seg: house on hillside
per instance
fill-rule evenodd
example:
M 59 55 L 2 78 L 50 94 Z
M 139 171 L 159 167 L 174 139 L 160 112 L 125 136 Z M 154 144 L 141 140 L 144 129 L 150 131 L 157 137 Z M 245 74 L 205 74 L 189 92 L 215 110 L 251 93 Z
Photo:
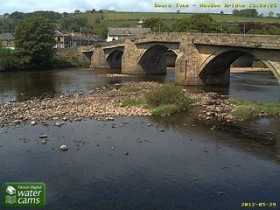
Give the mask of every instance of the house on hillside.
M 95 44 L 104 42 L 106 40 L 101 39 L 101 37 L 96 35 L 89 34 L 85 34 L 80 32 L 73 32 L 69 34 L 70 40 L 70 47 L 84 46 L 89 45 L 93 45 Z
M 108 42 L 115 40 L 121 39 L 130 36 L 135 36 L 149 33 L 151 32 L 151 28 L 108 28 L 107 41 Z
M 0 35 L 0 43 L 1 47 L 14 47 L 14 36 L 10 33 L 3 33 L 1 34 Z
M 59 48 L 68 48 L 69 46 L 69 42 L 70 40 L 68 35 L 61 32 L 57 30 L 55 32 L 55 39 L 56 43 L 54 47 L 54 48 L 58 49 Z
M 136 26 L 136 28 L 142 28 L 142 26 L 144 22 L 140 19 L 137 23 Z

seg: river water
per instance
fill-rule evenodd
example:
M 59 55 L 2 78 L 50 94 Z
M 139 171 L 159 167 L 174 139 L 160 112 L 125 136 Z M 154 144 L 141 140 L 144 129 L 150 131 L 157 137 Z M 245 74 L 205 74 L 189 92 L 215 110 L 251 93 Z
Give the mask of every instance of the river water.
M 121 209 L 140 209 L 240 209 L 243 202 L 262 203 L 276 203 L 280 206 L 280 163 L 279 159 L 280 149 L 280 119 L 271 120 L 263 119 L 249 123 L 248 127 L 256 132 L 275 132 L 275 137 L 279 140 L 275 146 L 264 146 L 247 139 L 244 135 L 217 130 L 213 130 L 197 121 L 187 112 L 163 118 L 157 117 L 117 118 L 114 122 L 90 120 L 79 122 L 67 122 L 62 127 L 37 125 L 38 126 L 24 125 L 17 127 L 0 128 L 0 183 L 16 181 L 45 182 L 47 189 L 47 204 L 44 209 L 54 210 Z M 22 72 L 10 74 L 0 74 L 1 103 L 11 100 L 22 100 L 43 95 L 52 95 L 63 92 L 76 91 L 89 91 L 94 87 L 126 81 L 155 80 L 163 82 L 174 80 L 174 72 L 169 71 L 166 77 L 147 77 L 109 78 L 92 71 L 58 70 L 60 71 L 30 72 Z M 258 73 L 256 74 L 235 74 L 231 76 L 231 85 L 229 89 L 220 88 L 215 91 L 229 93 L 230 97 L 267 101 L 280 101 L 280 90 L 276 80 L 268 73 Z M 48 140 L 46 144 L 42 144 L 39 137 L 42 133 L 48 135 Z M 58 149 L 61 144 L 66 144 L 70 149 L 66 152 L 62 152 Z M 116 123 L 116 128 L 112 128 L 112 123 Z M 1 203 L 0 209 L 5 209 Z
M 86 92 L 92 90 L 92 88 L 100 86 L 129 81 L 144 81 L 174 82 L 174 70 L 168 70 L 166 76 L 139 76 L 121 77 L 106 77 L 107 73 L 112 73 L 111 70 L 88 70 L 68 69 L 66 70 L 37 71 L 2 73 L 0 75 L 0 103 L 8 102 L 12 100 L 19 101 L 26 100 L 35 97 L 51 96 L 60 93 L 64 93 L 76 91 L 81 91 Z M 192 87 L 192 89 L 204 89 L 208 91 L 216 91 L 234 98 L 256 101 L 279 102 L 280 100 L 280 87 L 276 79 L 271 72 L 260 72 L 256 73 L 247 73 L 231 74 L 230 86 L 229 88 L 223 87 L 206 88 L 200 87 Z

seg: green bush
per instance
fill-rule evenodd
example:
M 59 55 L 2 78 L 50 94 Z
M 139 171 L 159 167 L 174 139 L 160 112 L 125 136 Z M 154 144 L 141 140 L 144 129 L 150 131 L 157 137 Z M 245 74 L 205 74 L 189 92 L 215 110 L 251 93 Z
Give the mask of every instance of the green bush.
M 156 115 L 164 115 L 169 114 L 185 109 L 189 108 L 191 104 L 193 104 L 196 100 L 185 96 L 183 91 L 182 88 L 171 84 L 167 85 L 162 85 L 158 87 L 153 88 L 150 92 L 146 93 L 145 97 L 147 102 L 148 106 L 153 109 L 153 114 Z
M 176 86 L 171 84 L 167 85 L 162 85 L 158 87 L 153 88 L 152 90 L 147 93 L 146 93 L 145 97 L 149 105 L 156 107 L 163 104 L 182 104 L 184 101 L 185 97 L 181 87 Z
M 18 57 L 17 57 L 15 53 L 8 50 L 2 49 L 0 49 L 0 71 L 15 71 L 20 69 L 20 61 Z
M 50 66 L 53 68 L 70 68 L 77 67 L 81 65 L 77 60 L 70 60 L 66 58 L 58 57 L 56 58 L 55 58 L 53 62 L 52 62 Z

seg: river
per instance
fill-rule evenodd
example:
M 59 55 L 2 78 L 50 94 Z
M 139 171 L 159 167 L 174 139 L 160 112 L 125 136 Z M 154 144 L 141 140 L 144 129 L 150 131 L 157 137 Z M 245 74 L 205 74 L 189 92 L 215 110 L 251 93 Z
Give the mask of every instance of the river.
M 65 70 L 30 71 L 1 73 L 0 76 L 0 103 L 11 101 L 20 101 L 29 99 L 35 97 L 51 96 L 55 94 L 77 91 L 87 92 L 88 91 L 95 87 L 130 81 L 144 81 L 174 82 L 174 70 L 167 70 L 167 75 L 159 76 L 153 76 L 149 75 L 145 76 L 115 77 L 106 77 L 107 73 L 112 73 L 111 70 L 89 70 L 67 69 Z M 237 73 L 231 74 L 230 87 L 214 87 L 208 88 L 198 87 L 191 87 L 195 90 L 203 89 L 207 91 L 216 91 L 234 98 L 256 101 L 276 102 L 280 102 L 280 87 L 276 79 L 271 72 L 258 72 L 254 73 Z
M 46 125 L 12 127 L 0 128 L 0 182 L 22 181 L 39 182 L 45 182 L 47 189 L 47 204 L 44 209 L 57 210 L 86 209 L 130 209 L 231 209 L 240 209 L 243 202 L 262 203 L 276 203 L 280 206 L 280 163 L 279 159 L 280 149 L 280 119 L 270 120 L 265 118 L 248 124 L 248 129 L 258 132 L 274 132 L 278 141 L 275 146 L 265 146 L 247 139 L 244 135 L 217 130 L 213 130 L 197 121 L 186 111 L 169 117 L 157 117 L 117 118 L 114 122 L 91 120 L 76 122 L 67 122 L 61 127 Z M 75 91 L 89 91 L 94 87 L 129 81 L 154 80 L 161 82 L 174 81 L 174 71 L 168 71 L 167 76 L 126 77 L 109 78 L 97 71 L 58 70 L 57 71 L 22 72 L 0 74 L 0 81 L 1 103 L 13 100 L 19 101 L 34 97 L 48 96 Z M 252 73 L 248 74 L 232 74 L 230 88 L 215 88 L 215 90 L 234 98 L 278 102 L 280 98 L 280 87 L 270 73 Z M 46 144 L 42 144 L 39 137 L 42 133 L 48 135 L 48 140 Z M 58 147 L 62 144 L 66 144 L 70 149 L 66 152 L 61 152 Z M 0 209 L 4 209 L 1 203 Z

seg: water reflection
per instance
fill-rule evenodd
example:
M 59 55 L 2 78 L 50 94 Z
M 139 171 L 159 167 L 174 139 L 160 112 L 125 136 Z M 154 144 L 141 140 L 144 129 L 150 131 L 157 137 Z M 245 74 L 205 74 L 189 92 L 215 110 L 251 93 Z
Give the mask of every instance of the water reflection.
M 279 159 L 280 155 L 280 132 L 279 128 L 280 122 L 280 118 L 272 119 L 263 118 L 258 120 L 240 123 L 241 127 L 225 127 L 217 126 L 220 127 L 213 130 L 219 130 L 219 132 L 213 132 L 212 127 L 214 125 L 206 121 L 198 121 L 195 116 L 192 116 L 191 113 L 186 112 L 182 112 L 165 117 L 150 116 L 149 118 L 157 128 L 162 127 L 167 130 L 171 130 L 183 133 L 187 137 L 193 139 L 193 131 L 209 136 L 217 135 L 217 138 L 215 138 L 216 144 L 216 148 L 223 144 L 232 146 L 253 154 L 261 154 L 268 158 Z M 274 142 L 274 146 L 263 146 L 271 137 Z M 230 141 L 231 137 L 233 137 L 235 141 Z
M 34 71 L 22 72 L 0 73 L 0 103 L 2 103 L 13 100 L 20 101 L 29 99 L 35 97 L 43 97 L 47 96 L 51 97 L 58 93 L 66 93 L 78 91 L 87 92 L 95 87 L 97 87 L 130 81 L 138 82 L 143 81 L 174 82 L 175 71 L 171 69 L 168 70 L 166 75 L 131 75 L 127 77 L 123 77 L 122 75 L 116 76 L 119 70 L 111 70 L 109 69 L 95 70 L 64 69 L 63 70 Z M 280 87 L 276 79 L 271 72 L 253 72 L 249 73 L 237 73 L 231 74 L 230 83 L 230 87 L 186 87 L 193 91 L 214 91 L 224 95 L 228 95 L 233 98 L 243 99 L 255 101 L 265 101 L 280 102 Z M 115 74 L 115 77 L 108 77 L 107 74 Z
M 62 70 L 55 70 L 33 71 L 18 72 L 0 73 L 0 103 L 11 101 L 21 101 L 33 98 L 34 97 L 44 97 L 46 96 L 51 97 L 59 93 L 66 93 L 78 91 L 87 92 L 95 87 L 96 87 L 129 81 L 156 81 L 163 82 L 172 80 L 174 77 L 174 71 L 169 71 L 166 76 L 153 76 L 149 75 L 145 76 L 136 76 L 122 77 L 121 75 L 118 77 L 107 77 L 106 74 L 115 74 L 119 72 L 116 70 L 90 70 L 68 69 Z

